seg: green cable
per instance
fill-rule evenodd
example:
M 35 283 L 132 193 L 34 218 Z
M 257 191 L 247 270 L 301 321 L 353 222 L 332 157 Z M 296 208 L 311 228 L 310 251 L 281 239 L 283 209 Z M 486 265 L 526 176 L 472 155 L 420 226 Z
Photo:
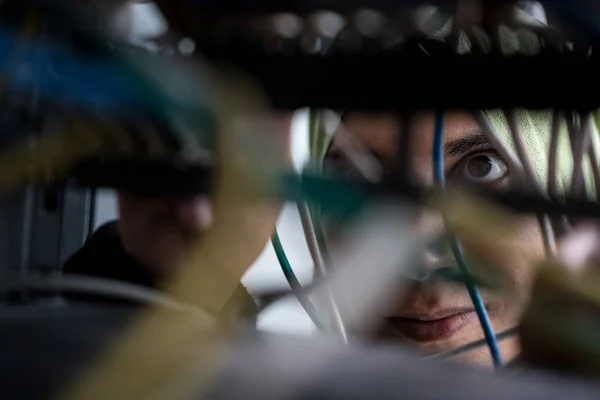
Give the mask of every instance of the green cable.
M 276 229 L 271 239 L 273 247 L 282 271 L 295 296 L 307 314 L 315 325 L 320 330 L 326 330 L 325 326 L 320 319 L 317 311 L 309 299 L 304 295 L 302 287 L 296 276 L 286 255 L 279 237 L 277 230 Z

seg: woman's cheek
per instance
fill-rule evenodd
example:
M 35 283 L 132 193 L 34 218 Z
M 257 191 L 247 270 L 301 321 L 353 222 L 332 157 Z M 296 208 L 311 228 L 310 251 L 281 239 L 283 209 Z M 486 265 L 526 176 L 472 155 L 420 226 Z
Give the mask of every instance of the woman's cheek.
M 507 308 L 513 308 L 520 313 L 529 299 L 532 285 L 538 264 L 545 256 L 540 229 L 535 218 L 528 218 L 523 220 L 514 234 L 496 241 L 484 241 L 478 238 L 468 237 L 460 238 L 468 258 L 476 260 L 473 266 L 474 271 L 491 280 L 492 285 L 497 284 L 497 289 L 493 292 L 499 296 Z

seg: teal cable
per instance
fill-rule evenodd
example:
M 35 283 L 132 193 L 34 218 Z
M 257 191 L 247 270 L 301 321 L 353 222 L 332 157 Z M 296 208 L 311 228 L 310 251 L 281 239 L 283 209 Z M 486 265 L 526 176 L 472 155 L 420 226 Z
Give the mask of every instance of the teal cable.
M 284 251 L 282 244 L 276 229 L 271 239 L 272 244 L 277 258 L 283 273 L 296 298 L 312 321 L 319 330 L 324 330 L 325 326 L 318 316 L 318 312 L 310 301 L 303 292 L 303 288 L 298 280 Z

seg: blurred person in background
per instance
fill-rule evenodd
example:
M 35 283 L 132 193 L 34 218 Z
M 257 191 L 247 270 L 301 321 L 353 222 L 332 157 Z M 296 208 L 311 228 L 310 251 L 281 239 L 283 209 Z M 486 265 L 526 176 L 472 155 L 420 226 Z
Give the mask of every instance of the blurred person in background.
M 193 247 L 209 232 L 214 223 L 214 213 L 211 195 L 174 196 L 168 194 L 156 196 L 140 195 L 121 191 L 117 193 L 118 209 L 118 219 L 99 228 L 76 254 L 63 265 L 63 273 L 90 276 L 121 281 L 156 289 L 160 289 L 177 274 L 179 266 L 187 260 Z M 252 233 L 244 247 L 249 268 L 260 255 L 270 239 L 281 210 L 280 201 L 265 197 L 257 201 L 249 202 L 243 212 L 246 217 L 237 228 L 241 231 L 248 228 Z M 291 128 L 291 114 L 285 114 L 275 118 L 276 128 L 273 133 L 280 136 L 271 142 L 287 164 L 291 160 L 289 136 Z M 250 295 L 241 283 L 232 299 L 232 304 L 243 304 L 242 308 L 231 309 L 234 314 L 253 319 L 257 313 Z

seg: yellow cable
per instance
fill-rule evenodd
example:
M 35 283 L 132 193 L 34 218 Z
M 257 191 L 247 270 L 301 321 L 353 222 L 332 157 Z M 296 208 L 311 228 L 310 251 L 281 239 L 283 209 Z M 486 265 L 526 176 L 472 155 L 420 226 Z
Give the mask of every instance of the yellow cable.
M 26 141 L 16 144 L 12 149 L 5 151 L 0 160 L 0 193 L 12 190 L 26 183 L 44 180 L 53 180 L 70 170 L 76 163 L 92 155 L 108 151 L 115 152 L 127 153 L 132 151 L 132 142 L 125 132 L 113 131 L 114 126 L 99 120 L 84 120 L 75 116 L 67 125 L 63 131 L 55 134 L 42 133 L 39 137 L 28 138 Z
M 246 82 L 228 78 L 222 80 L 225 87 L 219 97 L 219 174 L 214 204 L 215 214 L 215 225 L 194 251 L 189 262 L 180 269 L 180 273 L 168 287 L 167 294 L 212 313 L 218 313 L 232 296 L 246 270 L 261 253 L 279 214 L 279 204 L 265 201 L 266 183 L 249 162 L 239 141 L 247 132 L 239 133 L 241 117 L 250 118 L 262 115 L 266 103 L 258 91 Z M 216 370 L 222 357 L 208 358 L 228 329 L 216 323 L 215 318 L 209 317 L 202 321 L 187 314 L 175 313 L 162 308 L 152 308 L 135 323 L 130 330 L 105 357 L 101 357 L 82 380 L 62 394 L 67 399 L 116 399 L 151 398 L 158 394 L 170 397 L 181 389 L 194 391 Z M 52 179 L 86 157 L 107 150 L 128 152 L 132 150 L 127 135 L 121 136 L 101 122 L 74 119 L 63 132 L 31 139 L 17 145 L 0 158 L 0 192 L 11 190 L 24 183 L 41 178 Z M 187 376 L 186 371 L 194 372 L 183 386 L 181 380 Z M 29 22 L 24 32 L 31 33 Z
M 204 236 L 190 257 L 167 288 L 167 295 L 215 314 L 220 311 L 231 297 L 247 269 L 262 251 L 279 215 L 279 205 L 266 201 L 267 179 L 250 164 L 252 158 L 245 155 L 241 138 L 248 137 L 249 132 L 240 132 L 240 125 L 246 120 L 263 115 L 265 102 L 256 89 L 245 81 L 224 77 L 218 103 L 219 136 L 218 141 L 219 169 L 214 201 L 215 223 L 211 231 Z M 215 318 L 209 317 L 202 321 L 189 315 L 177 314 L 163 308 L 152 307 L 136 321 L 122 339 L 89 369 L 83 379 L 63 393 L 63 399 L 77 399 L 188 398 L 202 389 L 219 369 L 224 359 L 225 342 L 230 332 L 228 327 L 217 323 Z
M 467 191 L 449 186 L 446 191 L 436 198 L 429 201 L 429 205 L 435 208 L 439 211 L 447 215 L 447 222 L 452 231 L 460 235 L 462 234 L 487 240 L 497 241 L 503 237 L 509 237 L 514 234 L 519 225 L 519 220 L 515 214 L 495 205 L 490 202 Z
M 167 294 L 215 314 L 222 310 L 235 291 L 243 274 L 262 251 L 279 215 L 280 205 L 266 200 L 266 178 L 257 174 L 239 141 L 247 132 L 240 133 L 238 123 L 243 119 L 262 115 L 266 103 L 254 88 L 246 82 L 227 78 L 222 80 L 226 87 L 221 92 L 218 117 L 221 134 L 219 138 L 219 174 L 215 200 L 215 225 L 194 251 L 189 262 L 182 266 L 180 273 L 168 287 Z M 214 318 L 208 317 L 203 321 L 186 314 L 175 313 L 159 308 L 153 308 L 140 318 L 110 352 L 88 371 L 89 375 L 62 394 L 67 399 L 112 399 L 150 398 L 157 394 L 172 395 L 182 388 L 192 390 L 200 389 L 199 384 L 206 381 L 219 365 L 220 356 L 209 360 L 210 353 L 229 330 L 217 324 Z M 129 152 L 132 145 L 127 135 L 122 136 L 100 121 L 74 119 L 63 132 L 31 139 L 17 145 L 0 158 L 0 192 L 11 190 L 24 183 L 42 178 L 51 179 L 71 168 L 78 161 L 106 150 Z M 187 376 L 186 371 L 193 372 L 185 386 L 180 380 Z

